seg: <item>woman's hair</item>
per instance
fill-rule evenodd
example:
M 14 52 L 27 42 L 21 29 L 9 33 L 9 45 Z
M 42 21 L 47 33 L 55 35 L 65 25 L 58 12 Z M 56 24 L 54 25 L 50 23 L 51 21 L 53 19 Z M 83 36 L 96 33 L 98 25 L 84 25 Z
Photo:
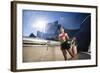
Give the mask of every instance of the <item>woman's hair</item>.
M 60 30 L 61 28 L 65 29 L 64 28 L 63 26 L 60 26 Z
M 59 25 L 58 27 L 59 31 L 61 28 L 65 28 L 61 25 Z

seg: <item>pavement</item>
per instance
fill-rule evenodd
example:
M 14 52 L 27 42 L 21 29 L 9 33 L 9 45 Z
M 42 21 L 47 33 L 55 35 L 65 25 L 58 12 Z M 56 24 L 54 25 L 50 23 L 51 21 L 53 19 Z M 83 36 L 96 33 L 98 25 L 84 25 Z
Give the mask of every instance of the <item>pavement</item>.
M 64 58 L 60 49 L 60 46 L 54 46 L 40 45 L 24 45 L 23 48 L 23 62 L 37 62 L 52 61 L 64 61 Z M 68 53 L 67 56 L 70 61 L 71 60 L 80 60 L 87 59 L 91 59 L 90 53 L 84 52 L 78 52 L 77 56 L 75 57 L 77 58 L 71 58 L 71 57 Z

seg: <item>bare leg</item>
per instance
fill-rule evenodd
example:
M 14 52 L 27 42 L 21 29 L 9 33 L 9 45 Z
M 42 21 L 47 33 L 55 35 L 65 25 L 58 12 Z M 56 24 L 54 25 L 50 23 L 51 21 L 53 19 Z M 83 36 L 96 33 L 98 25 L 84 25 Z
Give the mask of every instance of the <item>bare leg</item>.
M 74 44 L 68 51 L 72 58 L 75 59 L 76 59 L 77 55 L 76 57 L 77 52 L 77 48 Z
M 73 46 L 72 49 L 74 56 L 77 54 L 77 46 Z
M 73 59 L 77 59 L 77 46 L 74 45 L 72 49 L 74 56 L 73 54 Z
M 61 49 L 65 60 L 67 60 L 67 54 L 66 49 Z
M 74 56 L 72 49 L 72 46 L 69 50 L 68 48 L 68 51 L 71 56 L 71 57 L 75 57 Z

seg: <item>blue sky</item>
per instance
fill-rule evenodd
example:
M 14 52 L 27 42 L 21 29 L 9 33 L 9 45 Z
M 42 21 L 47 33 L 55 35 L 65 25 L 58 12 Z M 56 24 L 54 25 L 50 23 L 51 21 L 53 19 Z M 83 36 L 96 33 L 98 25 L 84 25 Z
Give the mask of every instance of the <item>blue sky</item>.
M 43 28 L 47 28 L 44 26 L 48 23 L 49 23 L 53 22 L 58 21 L 58 23 L 62 25 L 67 29 L 79 29 L 83 20 L 89 15 L 91 14 L 87 13 L 82 13 L 68 12 L 61 12 L 47 11 L 41 11 L 27 10 L 23 10 L 23 17 L 22 15 L 23 23 L 23 36 L 28 36 L 31 34 L 29 33 L 34 33 L 36 35 L 38 30 L 43 32 Z

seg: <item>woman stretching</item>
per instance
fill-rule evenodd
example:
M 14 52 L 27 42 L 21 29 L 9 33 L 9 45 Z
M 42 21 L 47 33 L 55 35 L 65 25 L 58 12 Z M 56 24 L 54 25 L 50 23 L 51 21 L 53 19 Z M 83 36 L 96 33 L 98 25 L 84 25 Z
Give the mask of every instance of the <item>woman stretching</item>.
M 66 34 L 63 27 L 60 28 L 60 31 L 61 33 L 59 34 L 59 39 L 61 41 L 61 48 L 65 60 L 69 59 L 67 58 L 67 51 L 68 51 L 72 58 L 74 58 L 76 55 L 77 54 L 77 48 L 76 48 L 75 40 L 76 40 L 76 38 L 73 38 L 72 40 L 69 40 L 69 37 L 67 33 Z M 66 50 L 68 50 L 66 51 Z

